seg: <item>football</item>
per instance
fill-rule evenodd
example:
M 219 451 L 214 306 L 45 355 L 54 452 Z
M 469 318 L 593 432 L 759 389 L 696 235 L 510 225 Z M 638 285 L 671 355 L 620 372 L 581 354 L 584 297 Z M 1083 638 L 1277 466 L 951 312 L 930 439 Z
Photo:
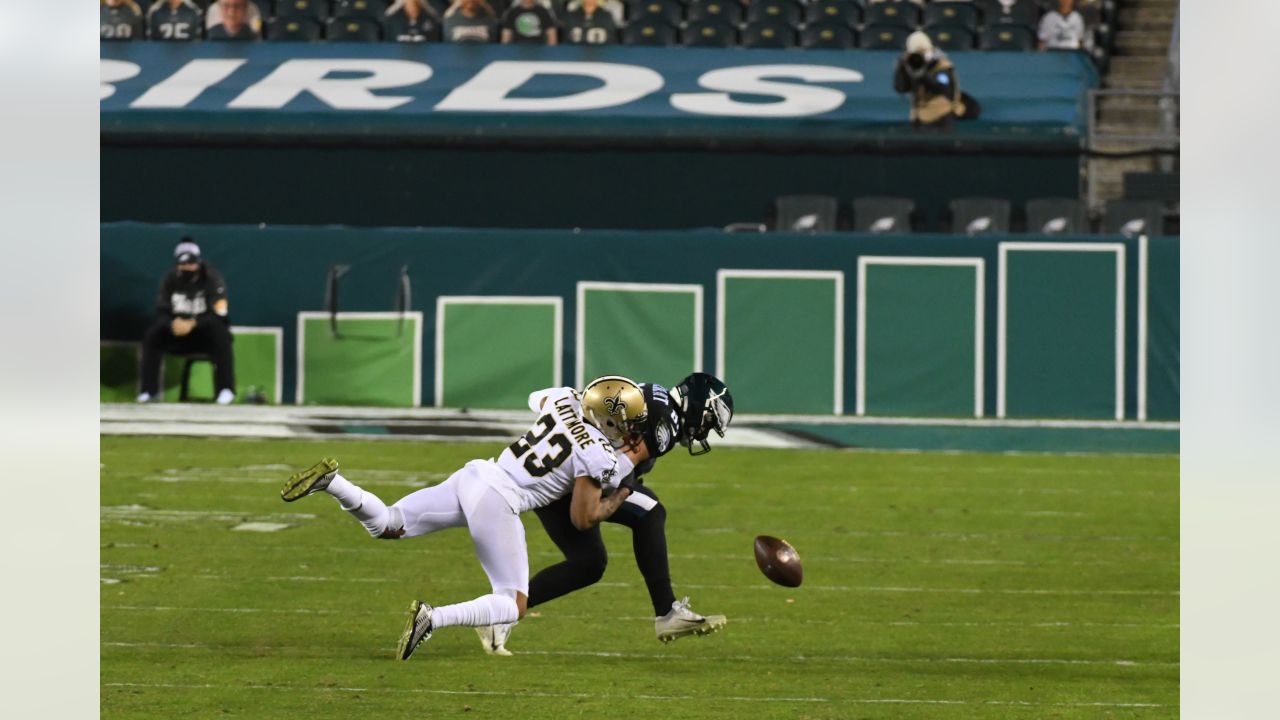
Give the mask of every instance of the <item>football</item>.
M 799 587 L 803 579 L 803 571 L 800 558 L 794 547 L 784 540 L 770 536 L 762 535 L 756 537 L 754 545 L 756 562 L 762 573 L 772 582 L 788 587 Z

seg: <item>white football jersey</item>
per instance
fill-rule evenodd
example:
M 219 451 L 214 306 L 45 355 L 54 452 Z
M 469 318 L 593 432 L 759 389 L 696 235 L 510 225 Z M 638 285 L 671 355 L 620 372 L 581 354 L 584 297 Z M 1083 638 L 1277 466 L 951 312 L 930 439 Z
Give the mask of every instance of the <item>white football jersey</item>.
M 590 477 L 607 492 L 617 488 L 619 482 L 632 471 L 632 464 L 625 454 L 615 451 L 608 440 L 597 428 L 583 421 L 579 394 L 571 388 L 553 388 L 532 393 L 529 397 L 529 407 L 540 415 L 531 429 L 502 452 L 497 461 L 504 477 L 495 487 L 516 512 L 522 512 L 549 504 L 571 493 L 577 477 Z

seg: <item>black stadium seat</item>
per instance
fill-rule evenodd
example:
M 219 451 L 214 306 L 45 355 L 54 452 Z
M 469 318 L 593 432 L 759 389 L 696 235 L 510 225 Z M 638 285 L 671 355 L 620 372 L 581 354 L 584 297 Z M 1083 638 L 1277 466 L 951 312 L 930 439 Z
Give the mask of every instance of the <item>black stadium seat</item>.
M 996 198 L 960 198 L 951 201 L 948 206 L 951 214 L 951 233 L 956 234 L 974 235 L 989 233 L 1004 233 L 1009 231 L 1011 209 L 1008 200 Z
M 972 31 L 976 31 L 978 24 L 978 11 L 972 3 L 966 2 L 932 2 L 924 8 L 923 22 L 926 27 L 940 25 L 965 27 Z
M 796 30 L 791 24 L 778 20 L 772 20 L 764 19 L 751 22 L 746 25 L 742 32 L 742 46 L 749 48 L 787 48 L 794 47 L 796 43 Z
M 1005 51 L 1029 51 L 1035 49 L 1035 37 L 1030 29 L 1012 25 L 996 25 L 986 27 L 981 33 L 979 39 L 979 46 L 982 50 Z
M 302 17 L 278 18 L 271 21 L 267 28 L 267 38 L 274 41 L 315 41 L 320 39 L 322 32 L 320 24 L 310 18 Z
M 628 9 L 629 16 L 633 21 L 651 18 L 659 18 L 667 24 L 673 26 L 677 26 L 683 21 L 684 9 L 682 5 L 674 0 L 640 0 L 631 3 Z
M 852 28 L 860 24 L 862 19 L 862 6 L 855 0 L 814 0 L 805 6 L 805 19 L 808 24 L 833 20 L 837 20 Z
M 716 20 L 736 26 L 743 22 L 743 9 L 738 0 L 692 0 L 688 7 L 688 16 L 690 21 Z
M 728 47 L 737 44 L 737 29 L 725 20 L 713 17 L 709 19 L 690 21 L 684 29 L 683 40 L 685 46 L 694 47 Z
M 363 17 L 374 20 L 380 20 L 385 14 L 387 7 L 385 0 L 334 0 L 333 5 L 333 18 Z
M 887 50 L 901 51 L 905 49 L 906 38 L 913 31 L 905 27 L 894 25 L 868 25 L 861 30 L 858 47 L 862 49 Z
M 853 200 L 853 220 L 854 230 L 858 232 L 887 233 L 910 233 L 912 229 L 912 216 L 915 211 L 915 202 L 908 198 L 886 197 L 864 197 Z
M 326 40 L 333 41 L 356 42 L 379 42 L 382 37 L 382 26 L 376 21 L 361 17 L 353 17 L 351 18 L 332 18 L 327 22 L 326 33 Z
M 1083 202 L 1074 198 L 1038 198 L 1029 200 L 1026 204 L 1027 225 L 1025 230 L 1029 233 L 1050 234 L 1082 234 L 1090 232 L 1086 209 Z
M 782 232 L 830 232 L 836 229 L 838 204 L 835 198 L 818 195 L 790 195 L 777 198 L 775 202 L 776 216 L 774 230 Z
M 752 22 L 757 21 L 768 21 L 781 22 L 793 27 L 798 26 L 803 15 L 802 7 L 791 0 L 752 0 L 748 6 L 747 20 Z
M 850 49 L 856 46 L 856 33 L 847 25 L 839 21 L 808 22 L 801 35 L 801 46 L 807 48 L 836 49 Z
M 659 16 L 650 16 L 632 20 L 623 29 L 621 35 L 622 43 L 628 45 L 651 46 L 670 46 L 678 43 L 678 35 L 676 29 Z
M 1147 235 L 1163 235 L 1164 213 L 1162 205 L 1159 201 L 1114 199 L 1106 202 L 1103 226 L 1103 232 L 1109 234 L 1119 234 L 1128 236 Z
M 946 51 L 967 50 L 973 49 L 975 45 L 975 36 L 969 29 L 959 26 L 930 26 L 924 30 L 936 46 Z
M 1040 12 L 1034 0 L 1017 0 L 1009 6 L 997 0 L 980 0 L 979 5 L 982 10 L 982 20 L 984 25 L 989 26 L 1000 24 L 1007 24 L 1020 25 L 1030 28 L 1036 27 L 1039 20 Z
M 871 4 L 864 16 L 867 23 L 877 25 L 896 25 L 913 31 L 919 24 L 919 11 L 914 4 L 904 1 L 884 2 Z
M 329 17 L 329 0 L 277 0 L 275 14 L 276 18 L 292 18 L 303 17 L 323 21 Z

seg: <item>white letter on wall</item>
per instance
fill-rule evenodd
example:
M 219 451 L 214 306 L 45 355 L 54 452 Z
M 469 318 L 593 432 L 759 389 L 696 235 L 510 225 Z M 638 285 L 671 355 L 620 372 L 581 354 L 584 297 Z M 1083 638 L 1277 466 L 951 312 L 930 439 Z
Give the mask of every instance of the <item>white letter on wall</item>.
M 402 60 L 350 59 L 293 59 L 285 62 L 269 75 L 250 87 L 229 103 L 229 107 L 245 109 L 279 109 L 303 93 L 308 92 L 334 109 L 367 110 L 389 110 L 412 101 L 412 96 L 377 96 L 370 90 L 409 86 L 423 82 L 431 77 L 432 69 L 426 64 Z M 349 72 L 368 73 L 367 77 L 338 79 L 325 77 L 332 72 Z
M 434 108 L 441 111 L 518 112 L 557 112 L 591 110 L 628 104 L 658 90 L 663 86 L 663 77 L 649 68 L 623 64 L 584 62 L 540 62 L 494 61 L 452 92 Z M 509 94 L 539 74 L 544 75 L 572 75 L 593 77 L 603 81 L 604 86 L 558 97 L 510 98 Z
M 798 117 L 822 114 L 839 108 L 846 98 L 845 93 L 832 88 L 771 81 L 763 78 L 781 78 L 801 80 L 807 82 L 862 82 L 863 76 L 860 72 L 845 68 L 814 65 L 759 65 L 754 66 L 727 68 L 709 71 L 699 78 L 699 86 L 719 92 L 703 93 L 679 93 L 671 95 L 671 104 L 677 109 L 690 113 L 742 117 Z M 769 103 L 752 103 L 733 100 L 729 93 L 776 96 L 782 101 Z
M 101 59 L 100 64 L 100 100 L 109 98 L 117 91 L 113 83 L 124 81 L 137 76 L 141 71 L 140 66 L 131 62 L 107 59 Z
M 131 104 L 132 108 L 183 108 L 195 99 L 203 91 L 224 80 L 247 61 L 243 59 L 196 59 L 188 63 L 171 76 L 153 86 Z

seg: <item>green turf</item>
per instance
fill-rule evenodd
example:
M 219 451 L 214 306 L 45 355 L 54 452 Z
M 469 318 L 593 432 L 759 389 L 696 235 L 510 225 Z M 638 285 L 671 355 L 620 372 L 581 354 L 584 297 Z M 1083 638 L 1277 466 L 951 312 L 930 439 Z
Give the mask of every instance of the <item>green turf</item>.
M 661 462 L 649 481 L 670 509 L 668 532 L 676 593 L 692 595 L 695 610 L 728 614 L 725 631 L 664 646 L 656 642 L 645 589 L 631 556 L 628 530 L 605 525 L 612 561 L 601 584 L 537 608 L 513 633 L 510 659 L 485 656 L 470 628 L 443 628 L 406 663 L 391 659 L 406 609 L 415 596 L 437 603 L 465 600 L 489 591 L 464 530 L 396 542 L 374 541 L 326 495 L 283 504 L 277 494 L 289 471 L 331 453 L 349 477 L 391 502 L 417 486 L 438 482 L 470 458 L 495 454 L 502 446 L 344 440 L 331 442 L 107 437 L 102 440 L 101 595 L 101 715 L 112 718 L 521 718 L 1166 718 L 1178 716 L 1178 461 L 1176 457 L 1024 456 L 719 449 L 702 459 L 675 454 Z M 752 537 L 760 532 L 787 537 L 805 559 L 805 586 L 789 590 L 767 584 L 751 557 Z M 533 569 L 558 559 L 535 518 L 525 516 Z M 278 532 L 231 531 L 240 522 L 288 523 Z

